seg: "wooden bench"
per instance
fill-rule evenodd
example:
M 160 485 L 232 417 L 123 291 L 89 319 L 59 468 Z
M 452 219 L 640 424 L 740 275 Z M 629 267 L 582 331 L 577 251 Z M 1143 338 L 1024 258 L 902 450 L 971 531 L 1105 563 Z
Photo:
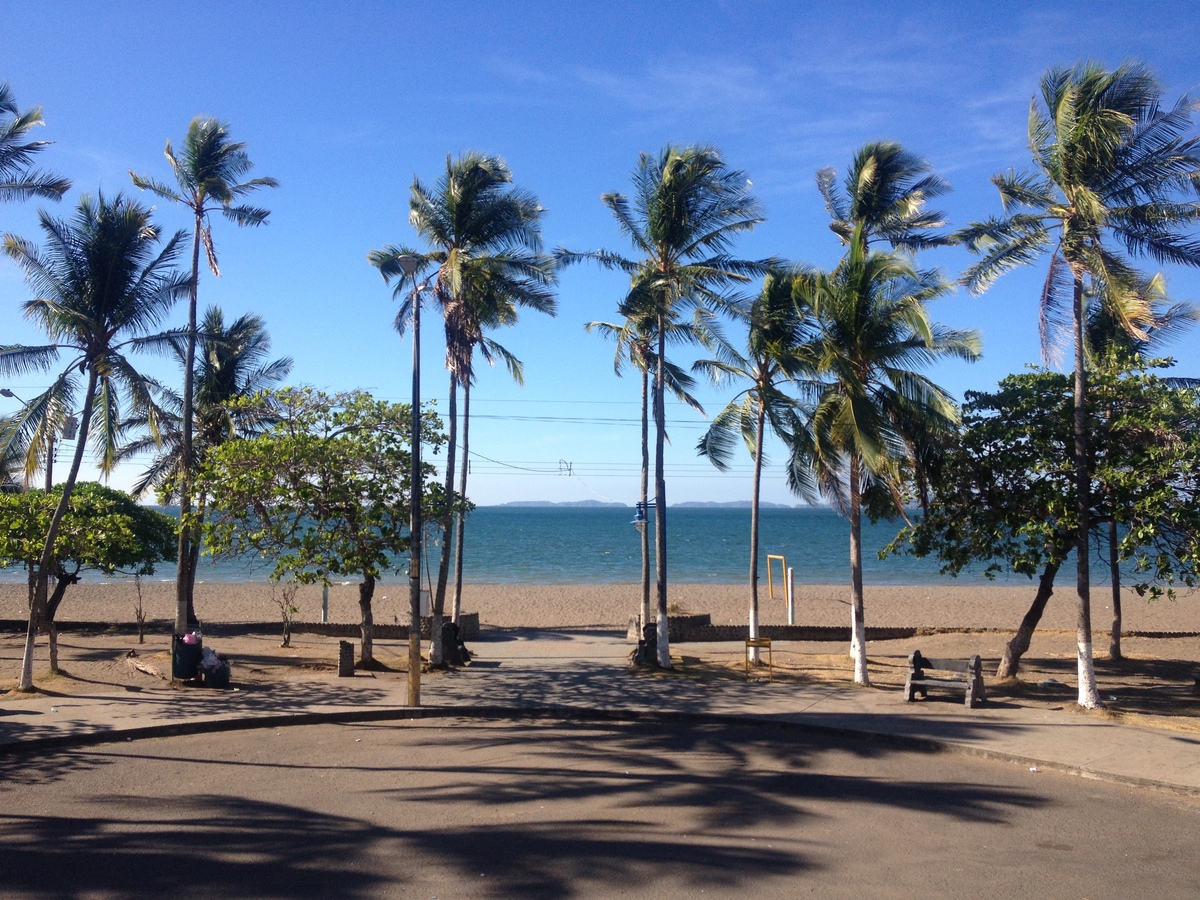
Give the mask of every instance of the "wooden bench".
M 963 691 L 965 695 L 964 704 L 973 708 L 986 702 L 981 660 L 978 654 L 966 660 L 950 659 L 930 659 L 923 656 L 919 650 L 914 650 L 908 659 L 908 672 L 905 684 L 905 701 L 913 701 L 918 691 L 924 699 L 928 697 L 928 686 L 934 686 Z M 960 673 L 955 677 L 928 677 L 926 671 Z

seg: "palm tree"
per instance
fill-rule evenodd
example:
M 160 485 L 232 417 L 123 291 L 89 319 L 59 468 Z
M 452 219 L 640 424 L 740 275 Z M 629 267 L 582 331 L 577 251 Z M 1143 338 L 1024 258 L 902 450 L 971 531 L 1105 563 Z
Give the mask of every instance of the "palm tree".
M 0 417 L 0 493 L 20 492 L 23 488 L 23 484 L 18 475 L 22 454 L 18 445 L 12 439 L 15 428 L 16 420 L 15 416 Z
M 657 321 L 653 310 L 636 310 L 621 308 L 625 318 L 621 324 L 596 321 L 585 324 L 586 331 L 596 331 L 615 341 L 614 370 L 619 377 L 627 361 L 641 374 L 641 470 L 639 511 L 648 510 L 649 494 L 649 412 L 651 401 L 650 383 L 651 375 L 656 369 L 654 329 Z M 680 402 L 703 414 L 703 408 L 690 392 L 695 386 L 695 379 L 668 360 L 664 366 L 666 386 Z M 641 596 L 640 619 L 642 636 L 650 620 L 649 535 L 642 520 L 637 522 L 641 547 Z M 688 323 L 681 323 L 669 332 L 667 339 L 706 343 L 711 338 L 701 335 Z
M 7 202 L 37 197 L 59 200 L 70 187 L 68 180 L 43 171 L 30 169 L 34 155 L 51 144 L 45 141 L 26 141 L 26 135 L 31 129 L 43 124 L 40 107 L 21 113 L 8 83 L 0 83 L 0 201 Z
M 184 372 L 181 448 L 183 462 L 179 489 L 181 522 L 187 523 L 192 503 L 191 482 L 196 463 L 193 444 L 193 413 L 200 247 L 203 243 L 210 270 L 216 277 L 220 275 L 208 217 L 216 209 L 239 226 L 256 226 L 267 222 L 269 210 L 236 202 L 260 188 L 279 186 L 274 178 L 256 178 L 242 182 L 238 180 L 253 168 L 243 143 L 230 141 L 227 125 L 213 118 L 195 117 L 190 124 L 180 154 L 176 155 L 169 140 L 164 152 L 175 179 L 176 189 L 148 177 L 129 171 L 134 184 L 172 202 L 186 206 L 194 217 L 191 276 L 192 282 L 188 305 L 187 344 Z M 175 633 L 184 633 L 194 619 L 192 615 L 195 572 L 192 566 L 192 529 L 186 523 L 180 528 Z
M 476 348 L 491 367 L 501 360 L 516 384 L 524 385 L 523 364 L 505 348 L 486 334 L 487 330 L 516 324 L 519 316 L 518 307 L 523 306 L 552 315 L 556 313 L 554 296 L 544 289 L 521 292 L 519 297 L 511 293 L 505 280 L 496 278 L 486 269 L 481 269 L 468 285 L 467 300 L 462 306 L 452 330 L 455 342 L 466 349 L 465 358 L 467 362 L 461 381 L 463 392 L 462 458 L 459 463 L 459 496 L 466 499 L 469 469 L 470 394 L 475 378 L 473 359 Z M 466 516 L 461 508 L 455 517 L 454 558 L 454 590 L 452 604 L 452 621 L 458 622 L 461 611 Z
M 734 379 L 749 383 L 715 418 L 697 445 L 698 453 L 722 470 L 726 470 L 739 434 L 753 458 L 749 579 L 750 583 L 749 638 L 759 639 L 758 563 L 759 559 L 759 507 L 762 470 L 765 458 L 763 449 L 768 423 L 772 432 L 788 443 L 801 426 L 802 409 L 797 400 L 783 391 L 784 385 L 813 370 L 813 361 L 806 351 L 811 345 L 811 325 L 792 301 L 792 277 L 780 271 L 767 274 L 760 294 L 743 313 L 748 328 L 746 353 L 739 353 L 727 340 L 716 343 L 717 358 L 698 361 L 693 368 L 708 375 L 715 385 Z M 756 649 L 752 661 L 758 662 Z
M 924 304 L 948 292 L 951 287 L 937 272 L 919 271 L 901 254 L 865 250 L 860 233 L 850 239 L 849 253 L 832 273 L 804 273 L 795 280 L 792 292 L 801 314 L 814 316 L 819 332 L 812 348 L 816 372 L 825 382 L 811 415 L 811 426 L 795 435 L 788 479 L 795 491 L 811 498 L 814 485 L 849 518 L 852 618 L 851 654 L 855 664 L 854 682 L 868 685 L 861 552 L 861 522 L 864 503 L 871 518 L 902 513 L 901 485 L 905 464 L 911 464 L 918 440 L 955 426 L 958 412 L 950 395 L 915 370 L 945 356 L 974 360 L 980 351 L 976 333 L 947 329 L 931 322 Z
M 432 189 L 415 179 L 410 191 L 410 223 L 430 249 L 423 253 L 392 245 L 370 253 L 369 259 L 386 278 L 396 275 L 399 257 L 410 257 L 419 268 L 437 265 L 431 290 L 442 310 L 446 336 L 447 368 L 450 374 L 448 415 L 449 435 L 445 478 L 446 498 L 452 498 L 456 465 L 458 387 L 473 381 L 473 354 L 482 339 L 481 303 L 487 298 L 511 312 L 521 305 L 549 312 L 554 309 L 552 260 L 542 252 L 540 222 L 544 211 L 533 195 L 512 186 L 512 175 L 502 158 L 469 152 L 455 160 L 448 156 L 445 173 Z M 451 530 L 455 521 L 452 504 L 442 518 L 443 539 L 437 586 L 432 606 L 431 665 L 443 664 L 442 627 L 451 554 Z
M 666 368 L 665 342 L 684 311 L 691 310 L 702 318 L 728 305 L 727 290 L 769 270 L 774 260 L 747 261 L 730 256 L 734 238 L 764 220 L 745 173 L 728 168 L 719 153 L 711 147 L 676 148 L 668 144 L 656 157 L 642 152 L 633 175 L 634 197 L 613 192 L 601 197 L 616 219 L 619 231 L 632 242 L 637 260 L 607 251 L 581 253 L 559 250 L 556 255 L 563 264 L 588 259 L 630 275 L 631 285 L 621 308 L 650 310 L 654 320 L 655 358 L 654 388 L 655 450 L 655 545 L 657 592 L 657 650 L 659 667 L 671 668 L 668 637 L 667 558 L 667 500 L 664 468 Z
M 177 300 L 187 292 L 190 281 L 172 268 L 184 236 L 180 231 L 163 243 L 147 209 L 119 195 L 109 202 L 102 194 L 95 199 L 83 197 L 73 218 L 64 221 L 39 213 L 46 244 L 41 250 L 21 238 L 6 234 L 3 249 L 25 272 L 27 283 L 37 296 L 23 305 L 25 316 L 41 326 L 53 343 L 40 346 L 0 346 L 0 375 L 50 370 L 63 350 L 71 353 L 70 361 L 47 392 L 76 408 L 80 376 L 86 376 L 76 450 L 32 580 L 30 619 L 19 690 L 32 690 L 33 643 L 47 599 L 47 585 L 57 534 L 75 483 L 89 437 L 106 473 L 116 462 L 117 423 L 121 416 L 121 393 L 126 394 L 134 409 L 151 408 L 150 381 L 135 370 L 125 353 L 153 342 L 150 336 Z
M 260 406 L 237 406 L 236 401 L 251 397 L 281 381 L 290 372 L 293 362 L 290 356 L 267 362 L 271 341 L 262 318 L 253 314 L 243 315 L 226 326 L 221 308 L 209 306 L 198 333 L 199 366 L 194 384 L 193 416 L 193 447 L 197 463 L 201 465 L 212 449 L 237 437 L 254 437 L 274 423 L 269 411 Z M 119 462 L 148 453 L 155 453 L 154 459 L 132 487 L 131 494 L 140 501 L 152 490 L 158 491 L 162 503 L 177 497 L 183 477 L 182 424 L 182 400 L 176 392 L 158 384 L 159 399 L 154 410 L 139 412 L 122 423 L 122 431 L 140 427 L 150 431 L 122 446 L 116 455 Z M 172 333 L 169 347 L 181 366 L 186 365 L 186 334 Z M 202 493 L 194 499 L 193 526 L 198 532 L 205 517 L 207 497 Z M 191 542 L 189 566 L 194 572 L 200 551 L 200 541 Z
M 877 238 L 888 241 L 893 248 L 911 253 L 954 242 L 954 237 L 929 231 L 945 226 L 943 213 L 925 210 L 926 201 L 949 192 L 949 185 L 933 172 L 928 162 L 893 142 L 872 142 L 864 145 L 856 153 L 843 187 L 837 185 L 837 171 L 830 166 L 817 171 L 817 184 L 832 219 L 830 227 L 847 245 L 858 227 L 865 246 Z
M 1093 671 L 1088 557 L 1090 486 L 1088 471 L 1089 440 L 1086 409 L 1085 293 L 1092 291 L 1132 336 L 1143 336 L 1146 311 L 1138 296 L 1139 275 L 1113 244 L 1113 239 L 1132 255 L 1187 265 L 1200 265 L 1200 246 L 1185 230 L 1200 220 L 1200 204 L 1180 196 L 1200 194 L 1200 146 L 1195 138 L 1183 139 L 1191 123 L 1192 102 L 1185 97 L 1168 109 L 1160 106 L 1161 88 L 1150 71 L 1138 63 L 1125 64 L 1110 72 L 1087 62 L 1072 69 L 1050 69 L 1041 81 L 1042 107 L 1032 101 L 1028 132 L 1036 171 L 1020 173 L 1011 170 L 992 179 L 1000 192 L 1005 214 L 964 228 L 961 239 L 982 258 L 965 272 L 963 281 L 973 293 L 980 293 L 1006 270 L 1030 263 L 1049 250 L 1051 260 L 1041 296 L 1042 322 L 1048 323 L 1068 300 L 1075 358 L 1074 399 L 1074 452 L 1078 518 L 1076 534 L 1079 668 L 1078 703 L 1087 709 L 1101 706 Z

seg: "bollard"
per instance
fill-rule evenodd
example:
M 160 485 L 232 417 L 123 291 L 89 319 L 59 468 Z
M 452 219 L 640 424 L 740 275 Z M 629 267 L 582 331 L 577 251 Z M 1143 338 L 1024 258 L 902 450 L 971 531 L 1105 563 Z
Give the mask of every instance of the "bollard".
M 339 658 L 338 673 L 339 677 L 354 677 L 355 672 L 354 665 L 354 644 L 350 641 L 339 641 Z
M 790 567 L 786 569 L 786 600 L 787 622 L 789 626 L 795 625 L 795 606 L 794 583 L 794 568 Z

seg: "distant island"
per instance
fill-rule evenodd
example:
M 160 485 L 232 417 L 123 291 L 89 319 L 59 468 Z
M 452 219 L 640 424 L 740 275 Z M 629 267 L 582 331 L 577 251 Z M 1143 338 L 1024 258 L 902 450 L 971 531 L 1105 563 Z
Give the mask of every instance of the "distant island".
M 547 508 L 633 508 L 632 504 L 594 500 L 568 501 L 560 502 L 550 501 L 520 500 L 494 505 L 494 507 Z M 670 508 L 678 508 L 749 509 L 751 505 L 748 500 L 723 502 L 705 501 L 690 501 L 674 504 L 669 504 Z M 763 509 L 791 509 L 796 507 L 784 504 L 762 501 L 759 507 Z
M 725 509 L 742 508 L 747 509 L 751 508 L 751 502 L 747 500 L 718 502 L 708 501 L 689 501 L 676 504 L 670 504 L 671 507 L 688 508 L 716 508 Z M 760 509 L 791 509 L 796 507 L 789 505 L 764 501 L 760 501 Z
M 520 500 L 495 505 L 501 507 L 587 507 L 630 508 L 629 504 L 617 502 L 607 502 L 595 500 L 569 501 L 564 502 Z

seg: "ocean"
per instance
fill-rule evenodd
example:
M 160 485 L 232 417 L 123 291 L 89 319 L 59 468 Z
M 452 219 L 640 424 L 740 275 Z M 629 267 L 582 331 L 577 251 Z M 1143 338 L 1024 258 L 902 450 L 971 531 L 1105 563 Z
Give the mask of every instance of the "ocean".
M 531 584 L 602 584 L 635 583 L 640 580 L 640 545 L 631 507 L 519 507 L 479 507 L 468 518 L 463 578 L 470 583 Z M 749 565 L 749 509 L 673 507 L 668 510 L 668 575 L 673 583 L 745 584 Z M 849 583 L 849 524 L 832 510 L 818 508 L 762 509 L 760 521 L 760 579 L 767 582 L 767 554 L 784 556 L 798 583 L 819 584 Z M 948 584 L 956 580 L 940 574 L 937 562 L 900 554 L 880 560 L 877 552 L 893 540 L 902 522 L 871 524 L 864 522 L 863 579 L 872 584 Z M 209 582 L 266 582 L 270 570 L 260 561 L 202 559 L 198 579 Z M 0 569 L 0 581 L 22 583 L 26 576 L 21 568 Z M 174 580 L 174 563 L 163 563 L 148 580 Z M 987 579 L 979 571 L 960 574 L 957 583 L 987 584 Z M 436 571 L 438 548 L 429 541 L 425 574 Z M 406 567 L 402 560 L 399 572 L 386 572 L 382 583 L 404 582 Z M 996 583 L 1029 584 L 1023 576 L 1000 577 Z M 88 572 L 85 581 L 126 580 Z M 780 579 L 780 563 L 772 562 L 774 577 Z M 653 568 L 653 532 L 651 524 L 651 564 Z M 1096 569 L 1097 584 L 1103 581 L 1102 571 Z

